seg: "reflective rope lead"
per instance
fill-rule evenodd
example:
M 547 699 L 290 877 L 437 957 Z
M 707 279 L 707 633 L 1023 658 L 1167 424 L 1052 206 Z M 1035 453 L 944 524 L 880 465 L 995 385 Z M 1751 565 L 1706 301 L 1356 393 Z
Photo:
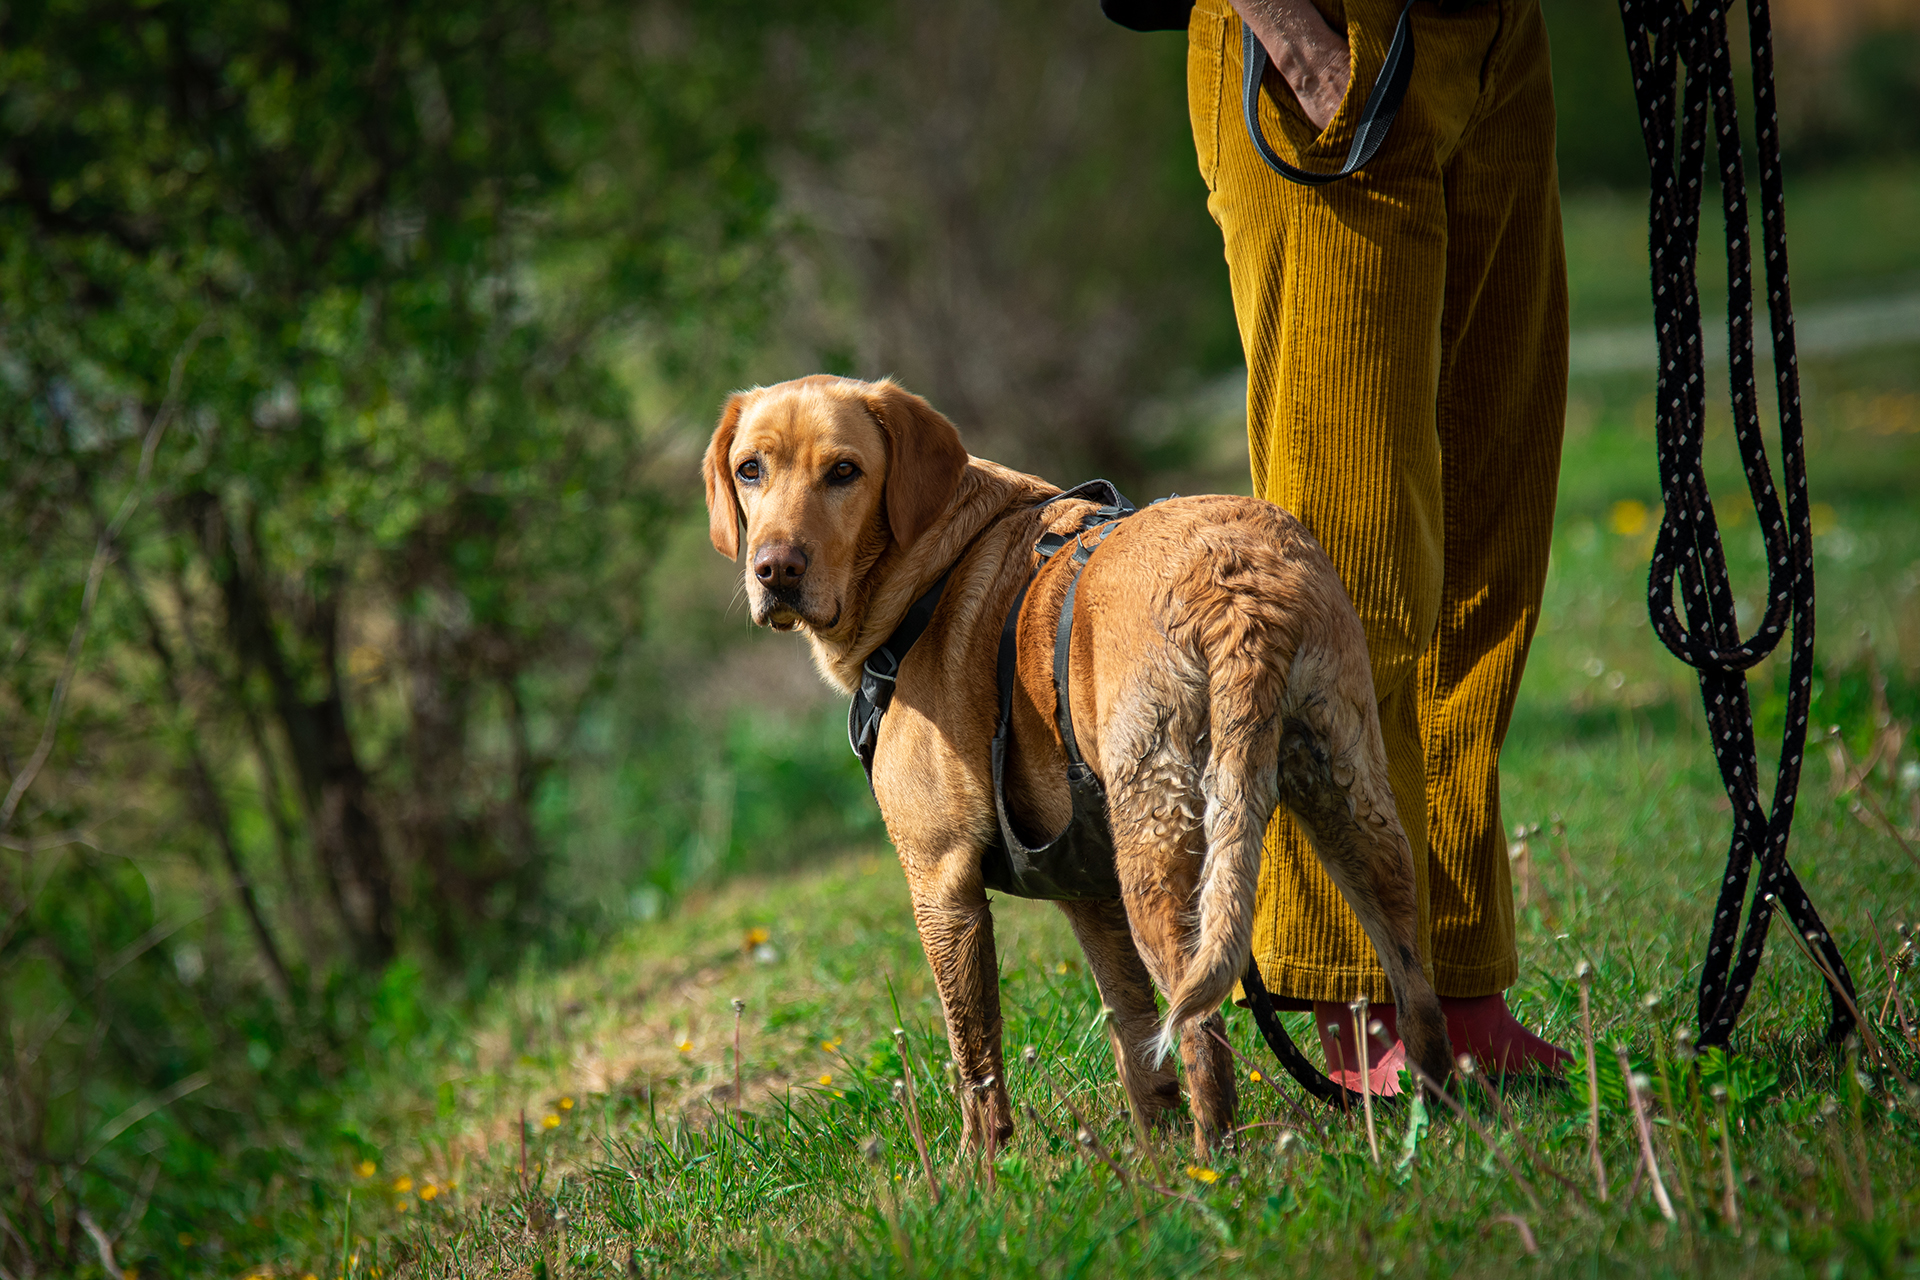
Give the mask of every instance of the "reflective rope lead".
M 1703 0 L 1690 12 L 1677 0 L 1619 0 L 1651 176 L 1650 221 L 1651 282 L 1660 357 L 1656 405 L 1656 435 L 1664 512 L 1650 567 L 1649 607 L 1653 628 L 1673 654 L 1697 670 L 1715 757 L 1734 813 L 1728 861 L 1703 963 L 1698 1012 L 1701 1046 L 1725 1046 L 1753 984 L 1775 902 L 1784 908 L 1851 998 L 1853 982 L 1841 955 L 1786 858 L 1809 716 L 1814 648 L 1814 577 L 1801 410 L 1787 269 L 1784 202 L 1767 1 L 1747 0 L 1762 200 L 1762 234 L 1775 366 L 1785 509 L 1773 485 L 1760 425 L 1754 369 L 1749 215 L 1723 2 Z M 1768 601 L 1753 637 L 1741 640 L 1723 548 L 1704 474 L 1705 374 L 1696 263 L 1709 111 L 1713 118 L 1727 239 L 1730 382 L 1736 439 L 1768 555 Z M 1772 804 L 1761 807 L 1754 727 L 1744 672 L 1772 653 L 1791 629 L 1785 726 Z M 1839 991 L 1831 991 L 1830 1040 L 1843 1040 L 1855 1023 Z M 1761 869 L 1744 933 L 1738 940 L 1740 909 L 1755 860 Z M 1675 119 L 1681 61 L 1687 66 L 1676 138 Z M 1674 610 L 1676 577 L 1685 621 Z

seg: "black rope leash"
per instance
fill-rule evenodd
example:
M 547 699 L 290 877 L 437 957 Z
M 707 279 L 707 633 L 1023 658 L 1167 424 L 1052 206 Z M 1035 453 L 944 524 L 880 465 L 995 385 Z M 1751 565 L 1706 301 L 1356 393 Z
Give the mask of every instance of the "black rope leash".
M 1650 235 L 1653 298 L 1660 356 L 1656 405 L 1656 434 L 1664 512 L 1650 567 L 1648 605 L 1654 630 L 1672 653 L 1697 671 L 1714 752 L 1734 815 L 1730 849 L 1701 976 L 1698 1013 L 1701 1046 L 1725 1046 L 1752 986 L 1777 901 L 1852 998 L 1851 973 L 1786 858 L 1810 712 L 1815 630 L 1814 577 L 1801 410 L 1788 277 L 1784 203 L 1767 0 L 1747 0 L 1762 206 L 1762 232 L 1778 404 L 1785 510 L 1773 484 L 1760 423 L 1755 379 L 1749 216 L 1724 4 L 1703 0 L 1689 12 L 1679 0 L 1619 0 L 1651 174 Z M 1696 266 L 1709 113 L 1713 123 L 1727 239 L 1730 380 L 1736 440 L 1768 554 L 1768 602 L 1754 636 L 1741 640 L 1721 539 L 1703 469 L 1705 372 Z M 1791 630 L 1786 719 L 1772 804 L 1761 807 L 1755 734 L 1744 672 L 1771 654 Z M 1843 1040 L 1855 1024 L 1840 991 L 1831 990 L 1830 1041 Z M 1753 862 L 1761 869 L 1743 935 L 1735 938 Z M 1685 623 L 1673 608 L 1677 577 Z M 1687 68 L 1681 97 L 1679 63 Z

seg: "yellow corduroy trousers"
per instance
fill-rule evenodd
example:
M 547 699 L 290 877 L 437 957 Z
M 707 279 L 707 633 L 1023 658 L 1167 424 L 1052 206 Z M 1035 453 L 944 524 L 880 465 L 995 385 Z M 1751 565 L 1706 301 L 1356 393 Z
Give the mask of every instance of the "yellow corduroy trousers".
M 1190 117 L 1210 212 L 1221 228 L 1248 371 L 1248 433 L 1254 492 L 1299 516 L 1329 552 L 1365 626 L 1393 787 L 1415 859 L 1432 980 L 1442 996 L 1480 996 L 1505 989 L 1517 977 L 1512 898 L 1499 800 L 1498 757 L 1540 607 L 1566 408 L 1567 304 L 1547 38 L 1537 0 L 1493 0 L 1443 13 L 1427 0 L 1414 4 L 1415 71 L 1385 145 L 1360 174 L 1318 189 L 1288 183 L 1259 160 L 1241 112 L 1241 24 L 1225 0 L 1199 0 L 1190 18 L 1188 68 Z M 1270 990 L 1287 1001 L 1392 998 L 1368 940 L 1284 812 L 1267 832 L 1253 947 Z M 1268 139 L 1294 165 L 1328 171 L 1339 168 L 1400 10 L 1395 0 L 1316 0 L 1352 48 L 1352 85 L 1329 128 L 1319 136 L 1271 67 L 1259 109 Z

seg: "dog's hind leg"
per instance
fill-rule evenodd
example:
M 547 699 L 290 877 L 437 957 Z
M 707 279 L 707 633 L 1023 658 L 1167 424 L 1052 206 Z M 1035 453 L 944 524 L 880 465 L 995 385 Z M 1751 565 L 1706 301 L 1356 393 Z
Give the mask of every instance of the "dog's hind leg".
M 1106 1007 L 1113 1011 L 1117 1028 L 1116 1068 L 1135 1117 L 1147 1125 L 1163 1125 L 1179 1099 L 1179 1084 L 1171 1069 L 1151 1063 L 1142 1049 L 1158 1030 L 1158 1013 L 1152 982 L 1135 945 L 1124 905 L 1118 900 L 1060 902 L 1060 907 L 1074 929 Z
M 1281 797 L 1308 837 L 1322 865 L 1362 925 L 1386 973 L 1396 999 L 1398 1029 L 1409 1056 L 1437 1085 L 1448 1079 L 1451 1057 L 1442 1008 L 1423 968 L 1418 947 L 1416 887 L 1410 847 L 1397 815 L 1363 647 L 1347 646 L 1340 650 L 1302 651 L 1296 658 L 1283 709 L 1279 749 Z
M 1110 814 L 1127 917 L 1138 955 L 1155 984 L 1170 999 L 1189 981 L 1195 953 L 1196 913 L 1206 849 L 1201 820 L 1193 816 L 1203 805 L 1191 769 L 1152 770 L 1153 756 L 1141 762 L 1160 777 L 1159 787 L 1124 784 L 1110 790 Z M 1190 1017 L 1147 1026 L 1129 1049 L 1157 1067 L 1164 1062 L 1171 1038 L 1177 1037 L 1195 1129 L 1195 1149 L 1202 1156 L 1234 1126 L 1236 1101 L 1230 1053 L 1205 1029 L 1210 1021 L 1218 1023 L 1217 1001 Z

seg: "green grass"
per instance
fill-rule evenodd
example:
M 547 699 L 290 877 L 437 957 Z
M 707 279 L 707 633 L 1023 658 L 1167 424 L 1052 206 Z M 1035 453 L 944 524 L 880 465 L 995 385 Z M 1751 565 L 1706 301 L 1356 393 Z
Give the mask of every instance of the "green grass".
M 320 1216 L 320 1240 L 353 1239 L 354 1275 L 620 1275 L 634 1256 L 645 1275 L 1196 1274 L 1231 1264 L 1258 1274 L 1295 1274 L 1315 1264 L 1344 1272 L 1491 1273 L 1526 1261 L 1512 1215 L 1527 1222 L 1546 1268 L 1742 1274 L 1900 1274 L 1920 1236 L 1920 1101 L 1898 1099 L 1883 1072 L 1861 1078 L 1817 1042 L 1823 1007 L 1812 971 L 1777 937 L 1736 1044 L 1741 1061 L 1710 1076 L 1734 1084 L 1732 1142 L 1743 1230 L 1723 1220 L 1716 1113 L 1696 1073 L 1673 1055 L 1725 831 L 1702 741 L 1684 722 L 1664 733 L 1634 711 L 1574 735 L 1526 728 L 1509 756 L 1507 811 L 1515 822 L 1560 822 L 1561 835 L 1534 837 L 1516 1008 L 1561 1043 L 1579 1043 L 1576 963 L 1592 961 L 1601 1051 L 1624 1041 L 1656 1082 L 1659 1154 L 1680 1222 L 1666 1225 L 1643 1186 L 1625 1202 L 1636 1151 L 1615 1068 L 1603 1080 L 1603 1144 L 1614 1200 L 1594 1202 L 1581 1088 L 1469 1099 L 1523 1185 L 1467 1125 L 1440 1117 L 1412 1144 L 1402 1117 L 1382 1121 L 1383 1166 L 1373 1167 L 1359 1123 L 1314 1112 L 1304 1123 L 1270 1086 L 1242 1083 L 1247 1122 L 1242 1150 L 1194 1166 L 1184 1130 L 1133 1153 L 1090 980 L 1058 913 L 1039 903 L 996 904 L 1012 1090 L 1023 1124 L 987 1186 L 985 1170 L 957 1150 L 958 1111 L 943 1083 L 944 1040 L 898 871 L 878 852 L 776 877 L 737 881 L 563 973 L 534 974 L 497 995 L 437 1084 L 461 1101 L 437 1119 L 395 1129 L 356 1188 L 352 1225 L 338 1196 Z M 1886 927 L 1920 907 L 1913 866 L 1826 795 L 1824 768 L 1812 768 L 1798 858 L 1875 1006 L 1884 995 L 1866 912 Z M 890 1035 L 904 1025 L 942 1203 L 934 1205 L 891 1082 L 904 1074 Z M 1142 1188 L 1139 1198 L 1069 1138 L 1083 1118 Z M 745 1110 L 734 1106 L 731 999 L 741 998 Z M 347 1274 L 333 1248 L 280 1264 Z M 1238 1014 L 1232 1034 L 1247 1063 L 1268 1066 Z M 518 1133 L 523 1112 L 530 1136 L 523 1182 Z M 860 1152 L 870 1135 L 881 1140 L 877 1162 Z
M 1788 184 L 1788 230 L 1793 296 L 1798 305 L 1920 288 L 1920 168 L 1911 159 L 1871 168 L 1839 170 Z M 1651 321 L 1646 200 L 1642 193 L 1592 194 L 1567 200 L 1564 214 L 1572 319 L 1575 328 Z M 1718 188 L 1709 188 L 1703 201 L 1699 270 L 1704 310 L 1713 316 L 1716 297 L 1724 297 L 1726 274 Z M 1749 206 L 1758 230 L 1758 186 L 1748 189 Z
M 1061 916 L 1048 906 L 1004 900 L 995 906 L 1017 1138 L 990 1170 L 957 1150 L 958 1109 L 944 1083 L 944 1037 L 898 869 L 884 846 L 856 847 L 823 864 L 781 844 L 777 826 L 751 825 L 755 874 L 668 901 L 660 918 L 622 926 L 587 959 L 561 967 L 535 959 L 470 1007 L 447 1007 L 391 978 L 410 1014 L 350 1082 L 331 1175 L 260 1187 L 250 1210 L 282 1243 L 246 1257 L 221 1244 L 222 1223 L 187 1224 L 144 1271 L 336 1277 L 594 1275 L 1086 1275 L 1486 1273 L 1920 1275 L 1920 1107 L 1884 1070 L 1819 1044 L 1825 1006 L 1818 978 L 1777 927 L 1729 1063 L 1689 1064 L 1675 1054 L 1675 1033 L 1686 1024 L 1729 824 L 1689 674 L 1660 648 L 1645 623 L 1644 569 L 1658 503 L 1646 385 L 1622 376 L 1576 383 L 1545 615 L 1502 769 L 1505 822 L 1540 827 L 1518 863 L 1521 982 L 1509 995 L 1524 1019 L 1567 1046 L 1580 1043 L 1576 965 L 1589 960 L 1602 1056 L 1623 1042 L 1654 1081 L 1655 1141 L 1678 1221 L 1666 1222 L 1643 1182 L 1626 1198 L 1638 1151 L 1616 1067 L 1604 1067 L 1602 1145 L 1613 1197 L 1599 1204 L 1587 1152 L 1584 1086 L 1467 1097 L 1479 1129 L 1442 1114 L 1411 1136 L 1404 1113 L 1383 1119 L 1379 1168 L 1356 1119 L 1295 1112 L 1290 1090 L 1244 1080 L 1242 1145 L 1195 1168 L 1184 1129 L 1135 1151 L 1097 1016 L 1099 1001 Z M 1874 929 L 1920 919 L 1920 869 L 1834 782 L 1890 722 L 1904 727 L 1901 751 L 1863 784 L 1874 803 L 1910 830 L 1920 826 L 1912 726 L 1920 706 L 1920 359 L 1898 348 L 1805 366 L 1822 634 L 1814 726 L 1839 725 L 1838 745 L 1810 753 L 1792 850 L 1877 1016 L 1889 987 Z M 1795 197 L 1797 281 L 1811 296 L 1920 267 L 1911 206 L 1920 181 L 1845 174 Z M 1637 202 L 1570 206 L 1576 309 L 1588 321 L 1637 316 L 1627 286 L 1646 291 Z M 1737 588 L 1750 609 L 1763 587 L 1754 519 L 1740 517 L 1723 421 L 1710 443 Z M 770 759 L 817 792 L 833 789 L 803 743 L 838 752 L 830 733 L 787 729 L 768 747 L 734 743 L 725 767 L 758 776 Z M 891 1083 L 904 1075 L 892 1028 L 903 1026 L 931 1158 L 945 1196 L 936 1205 Z M 1715 1081 L 1730 1086 L 1740 1229 L 1725 1220 Z M 1762 731 L 1778 733 L 1781 672 L 1769 662 L 1752 677 Z M 1844 229 L 1882 207 L 1905 208 L 1871 247 Z M 1245 1068 L 1272 1066 L 1238 1013 L 1229 1022 Z M 733 999 L 739 999 L 744 1100 L 733 1097 Z M 1072 1139 L 1083 1119 L 1126 1176 Z M 1920 1080 L 1920 1045 L 1893 1052 L 1908 1077 Z M 793 724 L 839 714 L 825 698 Z M 617 833 L 602 863 L 617 884 Z

